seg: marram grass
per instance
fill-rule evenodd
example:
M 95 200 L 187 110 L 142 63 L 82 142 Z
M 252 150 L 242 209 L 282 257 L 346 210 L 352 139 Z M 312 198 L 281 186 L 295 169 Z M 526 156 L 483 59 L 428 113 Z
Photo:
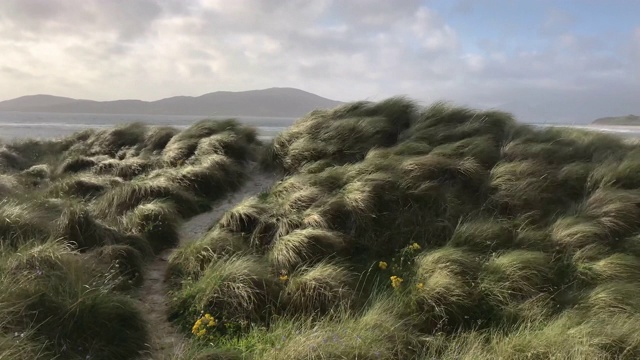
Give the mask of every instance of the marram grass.
M 187 328 L 207 313 L 224 323 L 216 313 L 237 303 L 252 319 L 231 320 L 202 335 L 190 335 L 193 341 L 183 358 L 332 359 L 637 359 L 639 354 L 638 262 L 640 258 L 640 204 L 635 193 L 640 187 L 634 170 L 640 154 L 638 145 L 608 135 L 572 129 L 541 129 L 518 124 L 510 114 L 498 111 L 478 111 L 440 102 L 422 109 L 409 99 L 396 98 L 376 103 L 356 102 L 330 110 L 315 110 L 267 144 L 259 161 L 263 168 L 279 170 L 285 176 L 268 191 L 244 201 L 225 213 L 207 235 L 177 252 L 169 263 L 175 321 Z M 189 166 L 201 166 L 192 157 L 199 153 L 225 153 L 207 142 L 187 134 L 174 138 L 165 150 Z M 236 288 L 228 284 L 236 272 Z
M 180 131 L 167 127 L 151 127 L 138 123 L 97 131 L 85 131 L 57 140 L 26 140 L 3 144 L 0 148 L 0 285 L 0 359 L 141 359 L 149 346 L 149 323 L 135 299 L 137 290 L 143 283 L 146 263 L 154 254 L 177 245 L 182 219 L 209 209 L 211 201 L 237 188 L 244 181 L 245 162 L 256 157 L 252 154 L 258 145 L 254 131 L 236 122 L 206 120 L 185 131 L 185 138 L 201 140 L 206 146 L 180 163 L 169 164 L 163 157 L 163 152 Z M 214 249 L 221 249 L 232 241 L 213 237 Z M 240 248 L 229 245 L 234 252 Z
M 258 151 L 261 166 L 284 174 L 273 187 L 226 212 L 207 234 L 177 250 L 169 259 L 170 317 L 190 341 L 178 358 L 191 359 L 636 359 L 640 356 L 639 315 L 640 201 L 637 194 L 640 146 L 611 136 L 572 129 L 539 129 L 519 124 L 510 114 L 498 111 L 479 111 L 440 102 L 423 108 L 405 97 L 376 102 L 358 102 L 309 113 Z M 6 198 L 2 203 L 0 280 L 4 290 L 0 302 L 0 355 L 69 358 L 136 358 L 146 345 L 148 332 L 142 314 L 129 302 L 129 288 L 138 286 L 144 262 L 151 254 L 176 245 L 179 220 L 203 211 L 244 181 L 244 162 L 256 159 L 256 131 L 233 121 L 204 120 L 183 131 L 137 124 L 80 133 L 61 140 L 3 144 L 0 153 L 0 193 Z M 17 332 L 23 340 L 9 344 L 5 340 Z

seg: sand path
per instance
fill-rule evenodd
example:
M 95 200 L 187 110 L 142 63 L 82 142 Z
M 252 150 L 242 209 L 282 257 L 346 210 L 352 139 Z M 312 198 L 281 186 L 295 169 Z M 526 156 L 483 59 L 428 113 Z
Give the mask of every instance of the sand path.
M 147 267 L 144 274 L 144 281 L 139 293 L 140 306 L 147 319 L 151 334 L 151 340 L 150 349 L 144 359 L 162 360 L 178 359 L 185 349 L 186 339 L 167 319 L 169 312 L 167 294 L 168 289 L 164 280 L 168 265 L 168 258 L 175 249 L 169 249 L 157 256 Z M 258 170 L 254 163 L 249 168 L 247 181 L 238 191 L 228 194 L 226 198 L 222 199 L 216 203 L 211 211 L 196 216 L 183 223 L 180 232 L 180 246 L 199 238 L 207 232 L 224 213 L 246 198 L 267 190 L 278 178 L 272 174 L 267 174 Z

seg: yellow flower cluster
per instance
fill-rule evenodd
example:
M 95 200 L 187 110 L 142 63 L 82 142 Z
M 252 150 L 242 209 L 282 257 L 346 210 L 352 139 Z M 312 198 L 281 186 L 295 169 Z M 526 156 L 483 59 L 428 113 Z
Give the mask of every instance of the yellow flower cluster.
M 420 282 L 416 284 L 416 288 L 419 290 L 423 290 L 424 288 L 424 283 L 422 282 Z
M 382 270 L 386 270 L 388 266 L 388 263 L 384 261 L 381 261 L 378 263 L 378 267 Z
M 421 250 L 421 246 L 417 243 L 415 242 L 410 245 L 409 244 L 409 249 L 413 251 L 417 251 Z
M 392 287 L 395 289 L 399 288 L 404 280 L 400 277 L 394 275 L 390 277 Z
M 288 275 L 284 274 L 280 274 L 282 275 L 279 275 L 279 280 L 284 283 L 285 282 L 289 279 Z
M 215 326 L 217 323 L 214 317 L 207 313 L 195 322 L 192 328 L 192 333 L 198 337 L 203 337 L 206 333 L 208 328 Z

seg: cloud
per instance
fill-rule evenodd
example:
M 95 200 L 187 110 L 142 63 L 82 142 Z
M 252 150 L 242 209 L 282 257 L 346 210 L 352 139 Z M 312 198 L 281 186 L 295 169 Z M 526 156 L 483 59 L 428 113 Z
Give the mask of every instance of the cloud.
M 544 20 L 540 29 L 541 34 L 548 36 L 556 36 L 566 32 L 576 23 L 576 19 L 569 13 L 565 11 L 558 9 L 554 8 L 547 11 L 546 17 Z
M 138 0 L 134 1 L 122 0 L 85 0 L 81 1 L 63 0 L 6 0 L 0 3 L 0 20 L 17 35 L 27 36 L 31 35 L 75 33 L 82 34 L 109 33 L 114 34 L 121 40 L 129 40 L 143 35 L 151 23 L 162 14 L 163 1 L 147 0 Z
M 479 36 L 474 44 L 446 16 L 466 16 L 473 11 L 473 2 L 459 1 L 451 14 L 443 14 L 424 1 L 322 0 L 310 2 L 302 0 L 137 0 L 4 0 L 0 4 L 0 72 L 4 74 L 0 92 L 0 99 L 32 93 L 53 93 L 65 96 L 100 99 L 137 98 L 149 100 L 176 95 L 197 95 L 218 90 L 241 90 L 279 86 L 297 87 L 328 97 L 342 100 L 377 99 L 397 94 L 405 94 L 426 102 L 445 99 L 476 106 L 503 106 L 525 120 L 533 121 L 559 114 L 568 119 L 571 112 L 581 114 L 586 107 L 594 114 L 609 114 L 623 108 L 633 110 L 633 106 L 621 101 L 639 95 L 637 62 L 640 57 L 640 28 L 631 33 L 621 50 L 605 39 L 572 32 L 575 21 L 570 13 L 550 9 L 541 21 L 537 46 L 522 43 L 515 52 L 500 40 Z

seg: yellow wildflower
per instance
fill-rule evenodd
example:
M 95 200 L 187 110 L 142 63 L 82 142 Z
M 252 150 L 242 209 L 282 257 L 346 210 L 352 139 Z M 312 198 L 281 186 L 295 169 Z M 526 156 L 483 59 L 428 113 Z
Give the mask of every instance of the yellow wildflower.
M 284 274 L 282 274 L 279 276 L 279 280 L 282 282 L 286 282 L 289 278 L 288 275 Z
M 388 266 L 388 263 L 384 261 L 381 261 L 378 263 L 378 267 L 382 270 L 386 270 Z
M 418 251 L 422 248 L 421 247 L 418 243 L 414 242 L 415 243 L 412 243 L 409 247 L 410 250 L 414 251 Z
M 200 338 L 206 334 L 206 327 L 214 327 L 217 323 L 215 319 L 211 314 L 208 313 L 198 319 L 194 324 L 192 328 L 192 333 Z
M 392 287 L 395 289 L 399 288 L 404 280 L 400 277 L 394 275 L 390 277 Z
M 192 328 L 192 333 L 195 335 L 197 335 L 199 331 L 199 329 L 202 323 L 202 319 L 198 319 L 194 324 Z
M 420 290 L 423 290 L 424 288 L 424 283 L 422 282 L 420 282 L 416 284 L 416 288 Z
M 210 314 L 206 313 L 204 317 L 207 322 L 208 322 L 207 327 L 212 327 L 216 325 L 215 317 L 214 319 Z

